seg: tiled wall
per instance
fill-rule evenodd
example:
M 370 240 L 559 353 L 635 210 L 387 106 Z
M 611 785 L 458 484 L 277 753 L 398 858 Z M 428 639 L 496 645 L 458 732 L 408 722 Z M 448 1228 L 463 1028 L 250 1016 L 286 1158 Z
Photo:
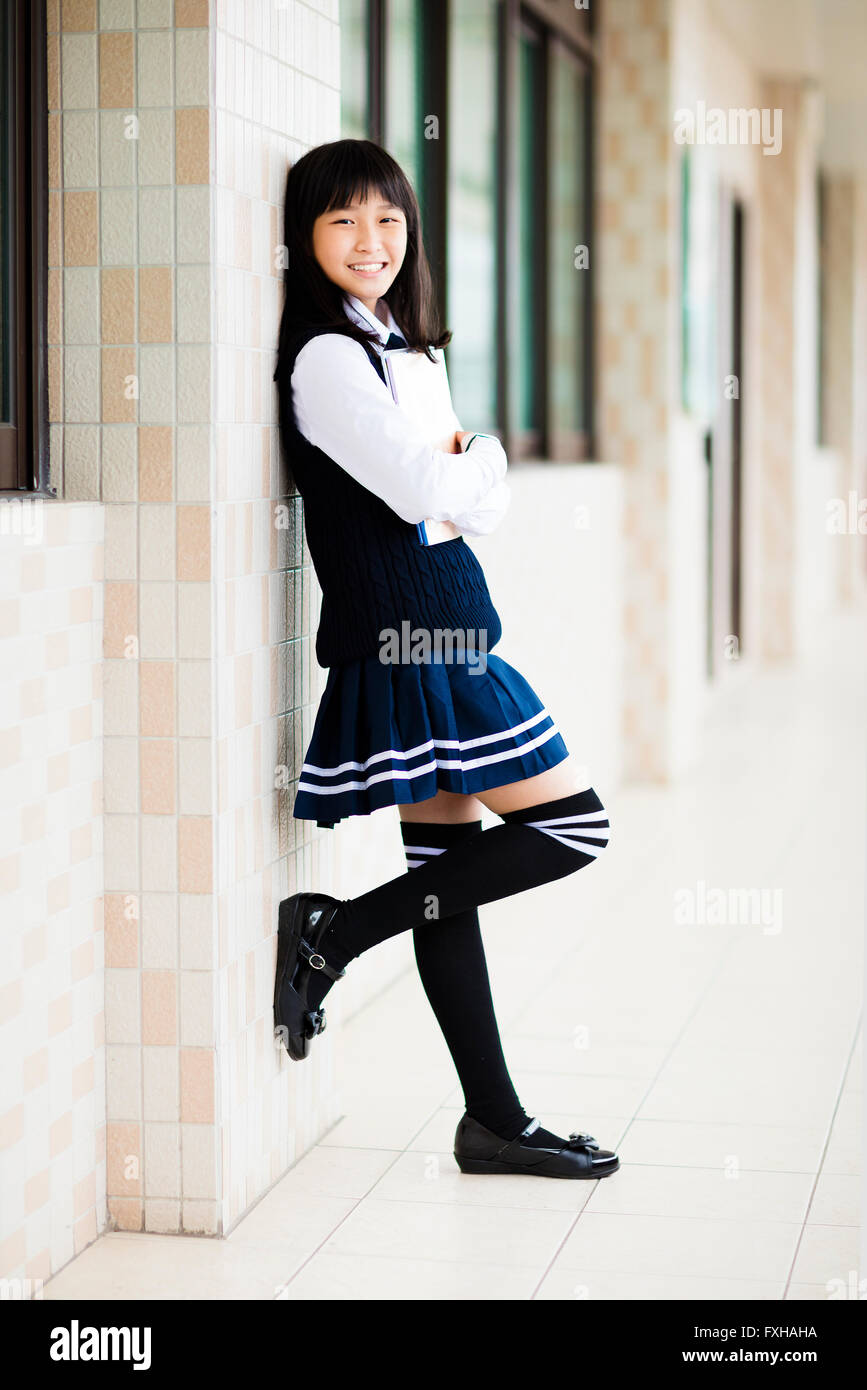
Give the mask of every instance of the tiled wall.
M 291 785 L 321 674 L 309 658 L 317 597 L 302 543 L 299 508 L 280 472 L 271 376 L 279 310 L 279 213 L 287 159 L 310 143 L 337 134 L 337 16 L 302 5 L 208 4 L 207 0 L 104 0 L 48 6 L 51 137 L 51 398 L 53 479 L 63 495 L 106 504 L 105 740 L 108 1189 L 110 1222 L 124 1229 L 213 1233 L 226 1228 L 331 1121 L 330 1048 L 301 1074 L 273 1050 L 269 1025 L 274 916 L 277 899 L 318 874 L 316 838 L 291 820 Z
M 105 1083 L 102 879 L 102 727 L 103 511 L 99 505 L 3 497 L 0 501 L 0 893 L 3 905 L 0 974 L 0 1278 L 45 1280 L 89 1244 L 105 1225 Z
M 107 1185 L 110 1224 L 129 1230 L 212 1230 L 216 1205 L 217 1162 L 213 1121 L 214 1027 L 211 987 L 214 941 L 212 774 L 210 231 L 209 17 L 207 0 L 116 0 L 98 5 L 81 2 L 49 7 L 52 252 L 52 474 L 63 496 L 99 498 L 105 505 L 105 849 Z
M 293 1063 L 272 1041 L 272 997 L 277 903 L 300 888 L 327 887 L 330 872 L 328 835 L 290 815 L 302 756 L 324 678 L 313 653 L 319 595 L 304 542 L 300 499 L 290 494 L 276 427 L 276 389 L 272 381 L 282 296 L 282 205 L 288 164 L 308 146 L 339 135 L 338 34 L 333 5 L 324 14 L 302 4 L 249 6 L 238 1 L 218 6 L 214 29 L 213 208 L 215 540 L 212 580 L 216 611 L 214 637 L 216 786 L 215 790 L 217 945 L 213 979 L 217 1019 L 215 1119 L 219 1127 L 222 1181 L 215 1221 L 224 1230 L 334 1121 L 333 1033 L 323 1038 L 302 1066 Z

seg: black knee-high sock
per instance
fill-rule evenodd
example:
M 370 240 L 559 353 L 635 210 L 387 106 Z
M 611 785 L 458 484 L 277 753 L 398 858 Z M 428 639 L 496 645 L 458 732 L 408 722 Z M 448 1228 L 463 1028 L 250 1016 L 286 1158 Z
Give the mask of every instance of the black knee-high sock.
M 504 824 L 485 830 L 413 870 L 358 897 L 343 902 L 316 947 L 334 969 L 341 969 L 365 950 L 405 930 L 415 929 L 565 876 L 594 861 L 608 844 L 609 826 L 606 809 L 592 788 L 562 798 L 503 815 Z M 317 1008 L 332 982 L 320 972 L 308 984 L 310 1007 Z
M 476 907 L 442 920 L 429 922 L 413 929 L 413 944 L 419 976 L 454 1063 L 462 1087 L 466 1112 L 495 1133 L 509 1139 L 516 1137 L 530 1121 L 517 1096 L 506 1065 L 492 998 L 488 968 Z M 461 823 L 400 822 L 408 868 L 413 872 L 453 847 L 481 833 L 481 821 Z

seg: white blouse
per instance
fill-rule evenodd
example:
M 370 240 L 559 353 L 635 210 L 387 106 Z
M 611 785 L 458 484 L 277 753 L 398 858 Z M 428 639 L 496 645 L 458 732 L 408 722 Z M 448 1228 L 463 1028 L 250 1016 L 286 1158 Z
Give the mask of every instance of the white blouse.
M 326 453 L 359 483 L 381 498 L 406 522 L 452 521 L 460 532 L 479 536 L 493 531 L 509 507 L 510 491 L 504 480 L 508 462 L 501 443 L 494 436 L 478 433 L 461 442 L 461 456 L 436 449 L 395 402 L 387 385 L 373 372 L 363 345 L 343 335 L 327 333 L 312 337 L 297 354 L 291 378 L 295 419 L 303 436 Z M 373 350 L 382 350 L 391 332 L 401 332 L 388 307 L 388 324 L 383 323 L 355 296 L 343 295 L 347 315 L 363 327 L 374 327 L 380 343 Z M 455 415 L 454 429 L 462 428 Z

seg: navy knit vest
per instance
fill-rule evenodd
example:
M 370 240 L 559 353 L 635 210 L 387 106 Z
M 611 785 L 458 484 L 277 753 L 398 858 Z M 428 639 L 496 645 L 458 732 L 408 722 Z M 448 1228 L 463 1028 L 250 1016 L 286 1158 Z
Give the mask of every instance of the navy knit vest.
M 312 562 L 323 594 L 316 643 L 317 662 L 325 668 L 380 654 L 384 629 L 394 630 L 400 639 L 403 622 L 428 633 L 435 629 L 486 634 L 474 646 L 489 651 L 501 637 L 502 628 L 477 557 L 462 537 L 428 546 L 421 544 L 415 524 L 403 521 L 383 500 L 355 480 L 326 453 L 309 442 L 297 428 L 289 383 L 297 354 L 307 341 L 328 329 L 312 328 L 297 335 L 290 344 L 282 380 L 288 384 L 281 394 L 280 407 L 290 469 L 304 504 L 305 529 Z M 384 370 L 374 348 L 362 344 L 383 382 Z

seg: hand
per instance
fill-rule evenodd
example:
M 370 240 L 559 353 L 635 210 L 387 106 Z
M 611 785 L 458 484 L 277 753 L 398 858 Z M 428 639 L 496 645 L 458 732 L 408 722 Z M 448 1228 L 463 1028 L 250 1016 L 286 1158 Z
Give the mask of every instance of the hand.
M 458 430 L 455 435 L 456 452 L 462 452 L 462 440 L 470 436 L 474 432 Z

